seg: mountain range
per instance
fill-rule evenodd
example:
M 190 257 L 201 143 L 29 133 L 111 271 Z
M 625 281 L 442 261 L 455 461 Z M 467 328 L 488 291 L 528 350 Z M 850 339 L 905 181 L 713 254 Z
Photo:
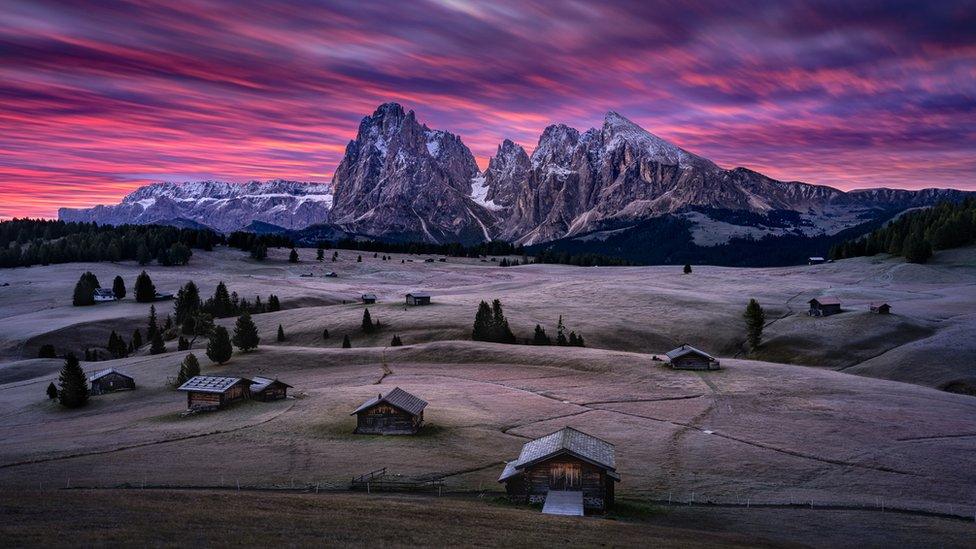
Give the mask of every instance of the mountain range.
M 308 231 L 312 234 L 351 234 L 384 240 L 469 243 L 497 239 L 538 248 L 551 242 L 571 251 L 576 246 L 600 252 L 600 243 L 620 239 L 622 234 L 642 230 L 662 220 L 679 223 L 689 247 L 706 248 L 768 238 L 815 239 L 867 230 L 905 210 L 963 198 L 968 192 L 948 189 L 898 190 L 881 188 L 846 192 L 826 186 L 776 180 L 746 168 L 724 169 L 649 132 L 616 112 L 607 113 L 601 126 L 583 131 L 557 123 L 544 129 L 531 155 L 511 140 L 504 139 L 482 173 L 460 136 L 427 127 L 397 103 L 387 103 L 363 118 L 329 184 L 311 184 L 288 181 L 251 182 L 241 185 L 217 182 L 155 184 L 138 189 L 113 206 L 59 210 L 59 219 L 105 223 L 197 223 L 223 232 L 245 229 L 260 221 L 260 230 Z

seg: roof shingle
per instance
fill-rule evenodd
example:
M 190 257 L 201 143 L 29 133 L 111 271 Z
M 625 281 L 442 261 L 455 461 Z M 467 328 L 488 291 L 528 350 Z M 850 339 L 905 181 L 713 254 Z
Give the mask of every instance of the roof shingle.
M 380 395 L 367 401 L 357 408 L 351 415 L 357 414 L 364 410 L 384 402 L 413 415 L 419 415 L 429 403 L 397 387 L 385 396 Z
M 179 391 L 213 393 L 222 393 L 239 382 L 245 382 L 249 385 L 253 383 L 250 379 L 235 377 L 203 376 L 195 376 L 187 381 L 177 389 Z

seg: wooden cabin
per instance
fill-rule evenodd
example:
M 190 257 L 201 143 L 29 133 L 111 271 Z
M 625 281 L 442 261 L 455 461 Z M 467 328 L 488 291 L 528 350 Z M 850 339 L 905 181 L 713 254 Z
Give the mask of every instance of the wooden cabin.
M 103 302 L 116 301 L 117 298 L 112 288 L 96 288 L 93 294 L 93 298 L 96 303 Z
M 810 316 L 821 317 L 836 314 L 841 312 L 841 303 L 837 298 L 824 297 L 822 298 L 815 298 L 808 301 L 809 307 L 808 315 Z
M 130 390 L 135 389 L 135 385 L 134 378 L 114 369 L 106 369 L 89 376 L 90 392 L 92 395 L 96 395 L 123 390 Z
M 825 258 L 817 256 L 813 257 L 809 257 L 808 260 L 808 265 L 813 265 L 822 264 L 826 262 Z
M 416 434 L 423 425 L 424 410 L 429 403 L 397 387 L 385 395 L 380 394 L 364 403 L 350 415 L 357 415 L 357 425 L 354 434 Z
M 362 294 L 361 300 L 363 304 L 375 304 L 377 300 L 377 295 L 370 293 Z
M 720 363 L 717 358 L 701 350 L 686 344 L 683 345 L 666 353 L 668 359 L 672 369 L 693 370 L 716 370 L 720 369 Z
M 604 512 L 613 505 L 615 485 L 620 479 L 615 469 L 615 450 L 613 444 L 569 427 L 524 444 L 518 459 L 507 463 L 498 481 L 505 484 L 508 497 L 514 501 L 525 503 L 544 503 L 543 513 L 581 515 L 588 512 Z
M 216 410 L 234 402 L 247 399 L 251 396 L 250 387 L 253 383 L 250 379 L 235 377 L 201 376 L 195 376 L 176 389 L 187 393 L 187 409 L 194 410 Z
M 291 386 L 276 379 L 272 379 L 260 377 L 255 377 L 251 379 L 252 383 L 250 387 L 251 398 L 255 400 L 266 401 L 278 400 L 287 398 L 287 391 Z
M 429 305 L 431 302 L 431 297 L 429 293 L 423 292 L 414 292 L 406 294 L 406 305 Z
M 870 312 L 878 314 L 890 314 L 891 307 L 890 304 L 883 302 L 873 303 L 870 306 Z

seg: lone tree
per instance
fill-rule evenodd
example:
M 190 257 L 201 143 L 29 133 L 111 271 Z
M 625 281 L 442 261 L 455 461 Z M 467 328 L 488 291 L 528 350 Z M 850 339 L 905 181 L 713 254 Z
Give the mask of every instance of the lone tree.
M 131 344 L 134 350 L 140 348 L 143 344 L 143 339 L 140 331 L 137 327 L 133 333 L 132 337 Z
M 560 315 L 558 320 L 557 327 L 557 335 L 556 344 L 559 346 L 568 346 L 569 342 L 565 333 L 565 325 L 564 327 L 562 316 Z
M 164 341 L 163 341 L 161 332 L 158 329 L 153 335 L 152 340 L 151 338 L 150 354 L 153 355 L 161 354 L 166 352 Z
M 154 337 L 159 331 L 159 329 L 155 307 L 153 304 L 150 309 L 150 313 L 148 321 L 147 332 L 147 339 L 152 341 Z
M 375 331 L 376 327 L 371 318 L 368 308 L 364 310 L 361 326 L 364 333 L 369 334 Z
M 73 306 L 84 306 L 95 304 L 94 295 L 94 290 L 100 287 L 96 276 L 90 272 L 85 272 L 81 276 L 74 289 L 73 296 Z
M 174 304 L 174 309 L 175 321 L 181 328 L 184 333 L 192 333 L 194 328 L 192 319 L 201 311 L 202 303 L 200 293 L 198 287 L 193 281 L 189 281 L 177 292 Z
M 297 252 L 295 248 L 292 248 L 289 255 L 289 262 L 294 263 L 298 263 L 299 261 L 299 257 Z
M 351 348 L 351 342 L 348 335 L 344 335 L 344 336 L 342 344 L 342 348 Z
M 492 312 L 488 303 L 482 300 L 479 305 L 475 318 L 472 333 L 472 339 L 476 341 L 490 341 L 490 334 L 492 319 Z
M 207 347 L 206 354 L 209 359 L 214 362 L 221 365 L 230 360 L 233 350 L 228 332 L 223 326 L 215 326 L 210 336 Z
M 142 303 L 151 302 L 155 300 L 156 289 L 151 279 L 146 271 L 142 271 L 138 276 L 135 283 L 135 295 L 136 301 Z
M 403 345 L 402 341 L 398 335 L 394 335 L 391 341 L 390 345 L 391 347 L 395 347 L 402 346 Z
M 763 328 L 765 321 L 765 313 L 758 301 L 755 299 L 750 299 L 743 316 L 745 317 L 747 332 L 747 340 L 749 345 L 752 350 L 756 350 L 761 344 Z
M 538 323 L 535 328 L 533 339 L 533 345 L 551 345 L 552 343 L 551 339 L 546 333 L 544 329 Z
M 691 268 L 690 264 L 685 264 L 683 270 L 684 274 L 691 274 L 692 272 L 692 266 Z
M 88 400 L 88 387 L 87 380 L 78 360 L 76 356 L 72 353 L 68 353 L 65 357 L 65 363 L 60 372 L 59 381 L 60 390 L 58 392 L 59 400 L 61 405 L 67 408 L 77 408 L 85 405 Z
M 322 337 L 324 339 L 329 339 L 330 335 L 329 331 L 326 327 L 324 330 L 323 328 Z
M 51 344 L 45 344 L 40 347 L 38 354 L 38 358 L 56 358 L 56 351 L 55 347 Z
M 487 341 L 501 343 L 515 343 L 516 339 L 509 326 L 503 312 L 500 300 L 495 299 L 490 307 L 485 301 L 481 301 L 476 315 L 472 332 L 472 339 L 478 341 Z
M 127 292 L 124 280 L 121 276 L 116 276 L 113 281 L 113 294 L 115 295 L 116 299 L 121 300 L 125 298 Z
M 243 352 L 249 352 L 257 348 L 259 343 L 260 339 L 257 329 L 249 313 L 245 312 L 237 319 L 234 330 L 233 343 L 236 346 Z M 279 325 L 279 335 L 283 335 L 280 331 Z
M 287 339 L 283 329 L 283 325 L 279 324 L 277 332 L 277 341 L 279 342 L 283 342 Z
M 194 354 L 190 353 L 184 359 L 181 363 L 176 382 L 177 388 L 193 377 L 200 375 L 200 366 L 198 361 Z
M 324 259 L 324 249 L 320 247 L 319 247 L 316 252 L 316 260 L 319 261 L 323 261 Z
M 53 382 L 50 382 L 46 389 L 46 394 L 50 400 L 54 400 L 58 398 L 58 392 L 57 388 Z

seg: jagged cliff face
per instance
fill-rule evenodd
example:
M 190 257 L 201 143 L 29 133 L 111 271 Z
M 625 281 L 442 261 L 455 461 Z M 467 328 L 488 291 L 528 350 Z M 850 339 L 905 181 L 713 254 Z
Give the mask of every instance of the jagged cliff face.
M 182 226 L 202 226 L 223 232 L 229 232 L 244 228 L 256 220 L 288 229 L 301 229 L 310 225 L 327 221 L 332 202 L 332 189 L 330 184 L 313 184 L 293 181 L 273 180 L 264 182 L 253 181 L 242 184 L 213 181 L 178 183 L 161 183 L 141 187 L 128 195 L 117 205 L 104 205 L 83 209 L 60 208 L 58 218 L 64 221 L 79 221 L 113 225 L 128 224 L 172 224 Z
M 348 144 L 344 156 L 334 175 L 335 200 L 331 215 L 333 223 L 348 231 L 405 240 L 423 240 L 432 242 L 481 241 L 490 237 L 489 228 L 497 221 L 491 212 L 472 200 L 472 179 L 478 175 L 478 168 L 470 151 L 456 135 L 432 129 L 418 123 L 412 111 L 405 112 L 399 104 L 389 103 L 381 106 L 371 115 L 362 120 L 356 138 Z

